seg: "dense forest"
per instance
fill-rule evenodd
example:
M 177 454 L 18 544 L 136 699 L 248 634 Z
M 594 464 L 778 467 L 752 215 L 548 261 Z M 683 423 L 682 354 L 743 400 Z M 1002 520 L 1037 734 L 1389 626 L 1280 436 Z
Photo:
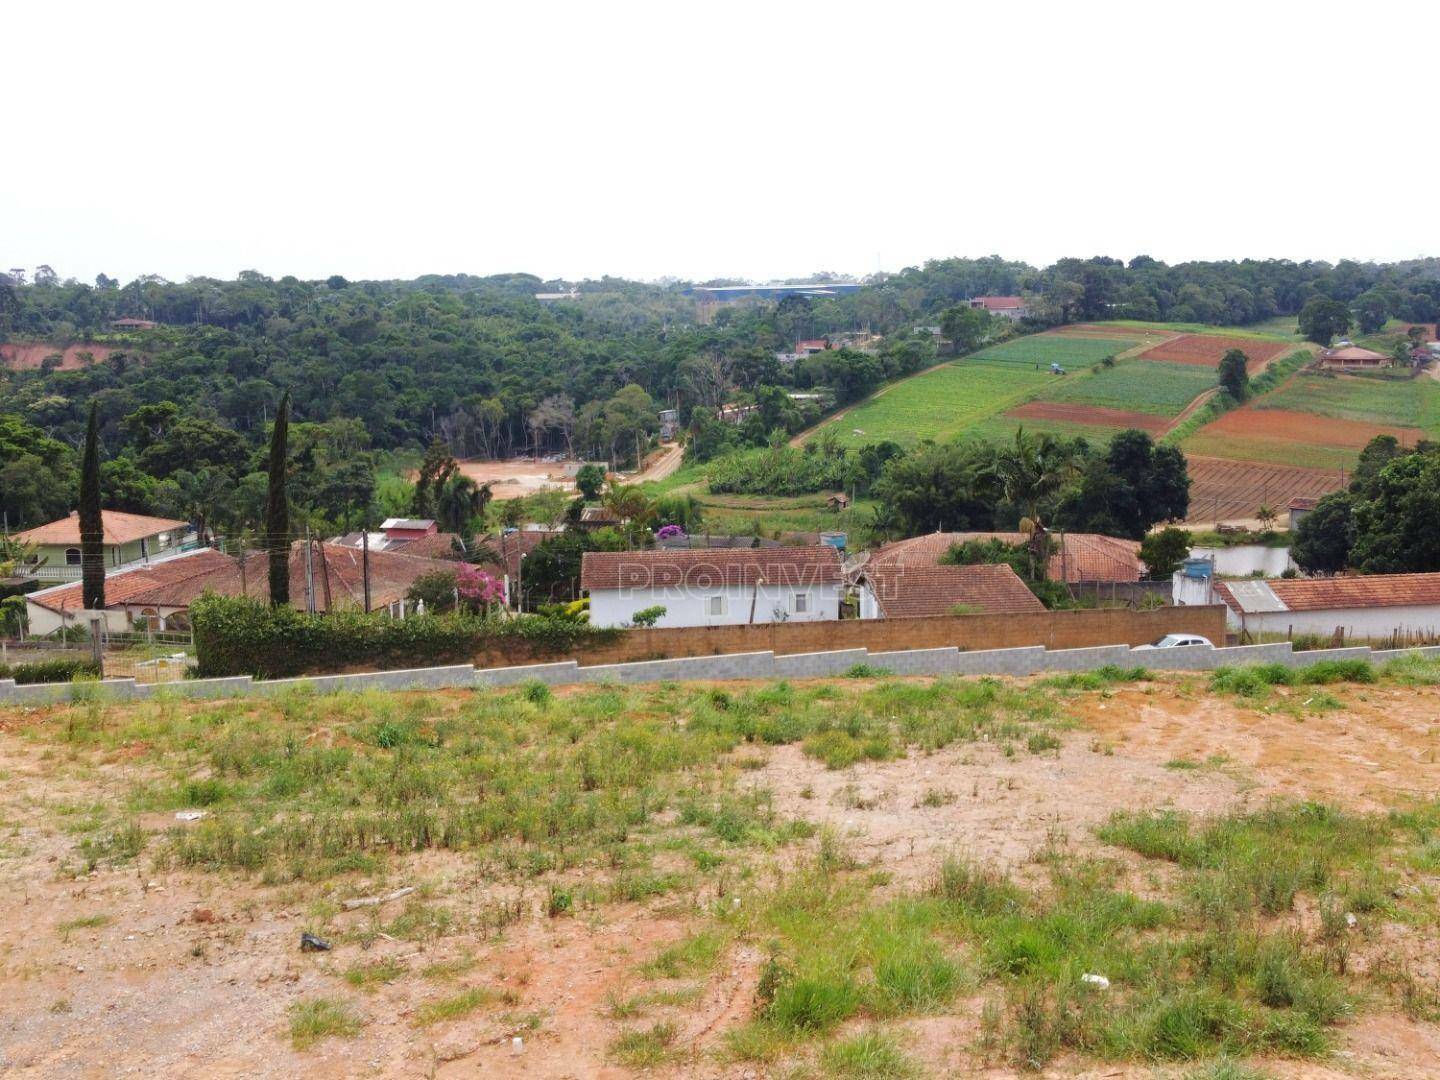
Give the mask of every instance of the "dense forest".
M 1395 264 L 1258 262 L 1163 264 L 1149 258 L 1065 260 L 1043 269 L 994 257 L 944 260 L 868 279 L 863 289 L 843 296 L 724 306 L 705 324 L 686 282 L 650 284 L 614 279 L 567 283 L 523 274 L 426 276 L 412 281 L 278 280 L 248 271 L 229 281 L 198 277 L 179 284 L 149 275 L 124 285 L 103 274 L 87 285 L 40 267 L 26 279 L 0 274 L 0 341 L 105 349 L 105 359 L 76 366 L 52 357 L 34 368 L 0 371 L 0 503 L 12 528 L 35 524 L 71 508 L 75 457 L 90 402 L 99 406 L 109 506 L 170 514 L 209 502 L 242 524 L 257 499 L 265 428 L 283 392 L 290 393 L 305 479 L 299 488 L 325 523 L 345 524 L 374 506 L 377 466 L 394 451 L 413 455 L 438 442 L 451 454 L 493 456 L 560 451 L 632 465 L 658 427 L 658 409 L 678 408 L 696 460 L 768 444 L 811 423 L 823 408 L 859 399 L 887 380 L 921 369 L 937 359 L 931 325 L 957 325 L 956 308 L 973 295 L 1023 294 L 1032 318 L 1009 334 L 1070 321 L 1117 317 L 1242 324 L 1297 312 L 1316 298 L 1345 304 L 1361 327 L 1387 317 L 1429 322 L 1440 316 L 1440 259 Z M 874 349 L 837 348 L 785 365 L 776 358 L 798 340 L 864 330 L 880 336 Z M 756 405 L 742 424 L 721 423 L 718 409 L 735 400 Z M 534 298 L 538 292 L 574 293 L 548 305 Z M 115 326 L 116 320 L 144 320 L 154 327 Z M 820 390 L 797 401 L 787 394 Z

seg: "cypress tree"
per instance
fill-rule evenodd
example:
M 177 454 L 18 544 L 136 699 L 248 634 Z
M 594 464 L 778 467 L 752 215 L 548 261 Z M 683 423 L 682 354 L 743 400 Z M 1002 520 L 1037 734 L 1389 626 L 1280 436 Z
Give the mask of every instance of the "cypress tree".
M 105 574 L 99 464 L 97 408 L 93 403 L 90 407 L 82 464 L 78 514 L 81 545 L 83 607 L 90 610 L 99 610 L 105 607 Z
M 289 606 L 289 513 L 287 491 L 287 446 L 290 396 L 288 390 L 283 396 L 276 414 L 270 446 L 265 544 L 268 552 L 269 593 L 272 606 Z

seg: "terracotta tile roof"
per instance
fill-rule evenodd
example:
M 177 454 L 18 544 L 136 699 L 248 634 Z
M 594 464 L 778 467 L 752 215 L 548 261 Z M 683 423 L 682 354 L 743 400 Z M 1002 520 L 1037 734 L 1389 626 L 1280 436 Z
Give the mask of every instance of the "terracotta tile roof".
M 1349 346 L 1343 348 L 1329 349 L 1322 352 L 1322 361 L 1355 362 L 1388 362 L 1391 358 L 1385 354 L 1357 346 Z
M 1144 568 L 1139 556 L 1140 542 L 1096 534 L 1080 533 L 1051 534 L 1060 544 L 1060 548 L 1049 560 L 1047 576 L 1050 580 L 1119 582 L 1138 581 L 1144 576 Z M 882 546 L 869 559 L 867 568 L 889 562 L 905 566 L 938 565 L 940 559 L 953 545 L 978 540 L 996 539 L 1011 545 L 1027 542 L 1027 536 L 1018 532 L 957 532 L 928 534 Z
M 477 565 L 493 574 L 500 573 L 507 574 L 513 579 L 520 575 L 520 555 L 527 555 L 544 540 L 563 535 L 562 530 L 520 530 L 512 533 L 490 534 L 479 539 L 498 558 L 482 560 Z
M 799 586 L 837 583 L 842 579 L 840 551 L 826 544 L 796 548 L 719 548 L 687 551 L 649 550 L 626 552 L 586 552 L 582 557 L 581 586 L 587 590 L 628 588 L 633 589 L 673 587 L 710 588 L 764 583 Z
M 898 618 L 946 615 L 957 605 L 965 605 L 988 614 L 1011 614 L 1046 610 L 1043 605 L 1008 565 L 928 566 L 906 566 L 893 564 L 865 568 L 860 577 L 870 586 L 885 618 Z
M 458 533 L 438 532 L 411 540 L 392 540 L 385 550 L 414 557 L 449 560 L 457 559 L 459 555 L 455 548 L 456 543 L 462 541 Z
M 132 570 L 121 571 L 106 578 L 106 608 L 127 606 L 184 607 L 207 590 L 224 595 L 242 595 L 242 579 L 238 559 L 207 548 Z M 326 542 L 315 546 L 313 565 L 317 610 L 363 606 L 362 551 Z M 414 581 L 426 572 L 455 570 L 451 562 L 408 556 L 393 551 L 370 551 L 371 608 L 382 607 L 403 598 Z M 57 611 L 76 610 L 83 606 L 80 582 L 28 594 L 28 600 Z M 245 558 L 244 595 L 268 601 L 268 555 L 259 550 Z M 304 542 L 293 544 L 289 559 L 291 603 L 300 610 L 306 607 L 306 579 Z
M 984 296 L 972 298 L 972 305 L 978 303 L 986 310 L 1013 310 L 1023 306 L 1023 298 L 1016 296 Z
M 1418 573 L 1414 574 L 1370 575 L 1307 579 L 1270 579 L 1263 582 L 1287 610 L 1294 611 L 1440 605 L 1440 573 Z M 1236 597 L 1229 584 L 1217 581 L 1214 591 L 1236 612 L 1255 609 Z
M 1286 509 L 1293 510 L 1314 510 L 1318 504 L 1319 499 L 1315 497 L 1296 496 L 1289 501 Z
M 105 544 L 116 545 L 129 543 L 164 532 L 183 533 L 190 531 L 188 522 L 102 509 L 102 525 Z M 80 541 L 78 511 L 73 511 L 68 517 L 15 534 L 12 538 L 23 543 L 51 545 L 78 545 Z

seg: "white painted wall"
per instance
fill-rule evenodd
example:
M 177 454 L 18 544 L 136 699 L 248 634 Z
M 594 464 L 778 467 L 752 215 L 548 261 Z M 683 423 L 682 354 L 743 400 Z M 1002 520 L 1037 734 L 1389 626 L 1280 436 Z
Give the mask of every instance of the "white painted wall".
M 1226 547 L 1193 547 L 1189 557 L 1210 559 L 1214 564 L 1216 574 L 1221 577 L 1249 577 L 1259 570 L 1264 577 L 1279 577 L 1287 569 L 1295 565 L 1290 557 L 1290 549 L 1255 544 Z
M 868 619 L 879 619 L 884 617 L 871 585 L 867 581 L 861 584 L 859 595 L 859 618 L 863 620 Z
M 1329 609 L 1248 614 L 1244 616 L 1243 628 L 1253 634 L 1284 634 L 1288 632 L 1330 635 L 1339 627 L 1344 629 L 1346 639 L 1383 639 L 1397 633 L 1440 635 L 1440 605 L 1352 609 Z M 1241 617 L 1227 607 L 1227 622 L 1234 630 L 1242 629 Z
M 797 587 L 764 585 L 719 587 L 708 589 L 683 588 L 603 589 L 590 591 L 590 622 L 597 627 L 614 627 L 629 623 L 635 612 L 657 605 L 666 607 L 666 614 L 656 623 L 657 627 L 697 627 L 785 621 L 796 622 L 838 620 L 842 585 L 838 583 Z M 723 611 L 717 614 L 712 613 L 708 601 L 714 597 L 723 597 Z M 805 611 L 797 610 L 796 595 L 805 597 Z M 751 619 L 752 595 L 754 599 L 754 615 Z

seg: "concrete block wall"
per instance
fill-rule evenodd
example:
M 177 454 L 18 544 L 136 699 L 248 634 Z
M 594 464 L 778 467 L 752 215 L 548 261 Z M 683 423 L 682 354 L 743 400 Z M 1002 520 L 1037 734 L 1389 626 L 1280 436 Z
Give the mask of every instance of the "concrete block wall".
M 957 673 L 971 675 L 995 675 L 1024 676 L 1038 671 L 1047 650 L 1042 646 L 1021 646 L 1002 649 L 961 652 L 957 659 Z
M 1068 672 L 1093 670 L 1109 665 L 1122 666 L 1132 666 L 1131 659 L 1132 650 L 1126 644 L 1095 647 L 1045 651 L 1039 659 L 1037 670 L 1041 672 L 1054 671 Z
M 552 685 L 561 685 L 579 682 L 578 661 L 571 660 L 562 662 L 473 670 L 474 683 L 481 686 L 502 687 L 514 686 L 534 681 Z
M 716 680 L 768 678 L 776 674 L 774 653 L 764 652 L 672 659 L 583 667 L 577 669 L 578 681 L 590 683 L 618 682 L 629 683 L 675 680 Z
M 841 675 L 856 665 L 870 663 L 867 648 L 859 648 L 825 652 L 801 653 L 774 657 L 774 675 L 783 678 L 799 678 Z
M 1212 670 L 1221 667 L 1273 663 L 1302 667 L 1328 660 L 1367 660 L 1378 664 L 1407 655 L 1440 657 L 1440 647 L 1372 651 L 1364 646 L 1294 653 L 1289 642 L 1215 649 L 1203 646 L 1169 650 L 1133 650 L 1124 644 L 1048 651 L 1038 646 L 967 652 L 948 647 L 870 653 L 864 648 L 776 656 L 770 650 L 580 667 L 573 661 L 477 670 L 467 665 L 256 682 L 248 676 L 187 681 L 157 685 L 137 685 L 132 678 L 90 682 L 17 685 L 13 680 L 0 680 L 0 705 L 40 705 L 98 698 L 115 701 L 168 697 L 203 699 L 260 694 L 274 695 L 297 689 L 317 694 L 376 689 L 391 690 L 516 685 L 531 681 L 553 684 L 824 677 L 842 675 L 859 663 L 901 675 L 1026 675 L 1038 672 L 1087 671 L 1108 665 L 1148 667 L 1157 670 Z
M 886 652 L 870 652 L 867 664 L 897 674 L 924 675 L 934 675 L 953 674 L 959 670 L 960 650 L 954 647 Z

